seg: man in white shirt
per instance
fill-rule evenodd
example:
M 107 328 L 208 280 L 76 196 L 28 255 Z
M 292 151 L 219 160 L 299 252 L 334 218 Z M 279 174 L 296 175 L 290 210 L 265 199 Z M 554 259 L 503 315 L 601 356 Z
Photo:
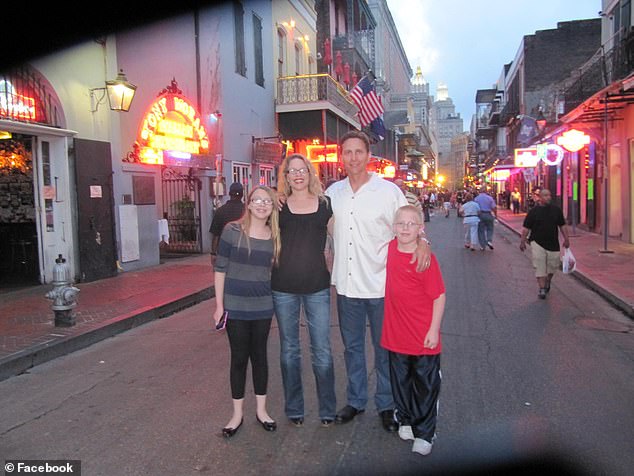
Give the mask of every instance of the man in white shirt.
M 390 432 L 398 430 L 393 411 L 394 405 L 390 382 L 388 352 L 380 346 L 384 304 L 387 248 L 394 236 L 392 227 L 395 214 L 398 208 L 408 203 L 398 186 L 372 173 L 368 173 L 366 167 L 370 157 L 368 136 L 358 131 L 350 131 L 342 137 L 340 143 L 340 152 L 348 177 L 330 186 L 325 193 L 331 198 L 334 216 L 334 260 L 331 283 L 336 287 L 340 329 L 345 349 L 344 355 L 348 379 L 347 392 L 347 405 L 337 413 L 336 423 L 346 423 L 365 410 L 368 398 L 365 346 L 366 319 L 369 320 L 374 349 L 377 380 L 375 403 L 385 429 Z M 417 270 L 424 270 L 429 266 L 430 256 L 429 242 L 423 237 L 413 259 L 418 261 Z

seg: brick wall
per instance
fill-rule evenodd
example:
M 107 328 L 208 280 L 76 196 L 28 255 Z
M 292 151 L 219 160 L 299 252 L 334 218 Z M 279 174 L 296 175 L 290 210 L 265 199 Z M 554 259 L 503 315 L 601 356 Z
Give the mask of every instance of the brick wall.
M 557 23 L 557 29 L 542 30 L 524 37 L 525 47 L 525 77 L 526 91 L 538 90 L 555 82 L 559 82 L 568 77 L 571 71 L 580 67 L 601 47 L 601 19 L 591 19 Z

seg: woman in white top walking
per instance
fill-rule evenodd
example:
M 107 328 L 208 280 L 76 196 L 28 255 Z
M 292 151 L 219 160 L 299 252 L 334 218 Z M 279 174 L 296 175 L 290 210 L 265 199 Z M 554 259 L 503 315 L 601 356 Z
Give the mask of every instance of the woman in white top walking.
M 478 225 L 480 221 L 479 217 L 480 207 L 473 199 L 473 195 L 469 192 L 465 197 L 465 203 L 461 204 L 460 211 L 463 217 L 463 222 L 465 230 L 465 248 L 470 248 L 472 252 L 476 250 L 475 246 L 479 242 L 478 235 Z

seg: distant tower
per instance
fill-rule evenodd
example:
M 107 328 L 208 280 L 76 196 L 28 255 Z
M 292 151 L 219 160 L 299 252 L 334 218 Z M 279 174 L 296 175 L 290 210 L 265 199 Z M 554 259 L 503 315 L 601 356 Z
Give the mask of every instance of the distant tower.
M 419 67 L 418 65 L 417 70 L 414 78 L 411 83 L 415 86 L 422 86 L 426 84 L 426 82 L 424 79 L 420 65 Z
M 443 101 L 448 99 L 449 98 L 448 89 L 447 85 L 444 83 L 438 83 L 436 93 L 436 101 Z

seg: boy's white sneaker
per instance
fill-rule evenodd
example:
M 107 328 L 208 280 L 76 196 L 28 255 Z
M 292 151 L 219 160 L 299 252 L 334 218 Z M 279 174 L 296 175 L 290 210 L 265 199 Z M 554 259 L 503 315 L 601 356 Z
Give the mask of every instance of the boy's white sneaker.
M 401 439 L 405 441 L 411 440 L 415 440 L 415 437 L 413 433 L 412 427 L 408 425 L 400 425 L 399 427 L 398 434 Z
M 425 456 L 430 454 L 432 450 L 432 444 L 425 440 L 420 438 L 415 438 L 412 448 L 412 452 L 415 452 Z

